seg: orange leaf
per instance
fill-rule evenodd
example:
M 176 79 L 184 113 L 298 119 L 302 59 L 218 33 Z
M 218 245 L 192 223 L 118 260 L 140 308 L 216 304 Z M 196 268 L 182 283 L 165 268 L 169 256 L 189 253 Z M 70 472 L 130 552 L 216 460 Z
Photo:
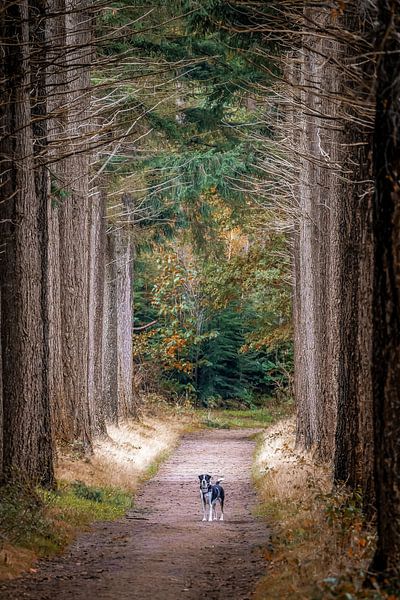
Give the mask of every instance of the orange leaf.
M 367 540 L 364 538 L 360 538 L 358 541 L 359 546 L 362 547 L 366 547 L 367 545 Z

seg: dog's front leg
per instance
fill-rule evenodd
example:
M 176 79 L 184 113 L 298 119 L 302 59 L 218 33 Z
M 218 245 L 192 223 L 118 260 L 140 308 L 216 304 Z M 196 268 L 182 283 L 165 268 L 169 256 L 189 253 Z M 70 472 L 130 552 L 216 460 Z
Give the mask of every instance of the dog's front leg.
M 207 520 L 206 515 L 206 506 L 203 492 L 200 489 L 200 494 L 202 505 L 203 513 L 203 517 L 202 521 L 206 521 Z
M 209 499 L 209 508 L 210 506 L 209 515 L 209 519 L 207 520 L 212 521 L 213 519 L 213 507 L 211 494 L 210 492 Z
M 201 506 L 203 510 L 203 521 L 205 521 L 207 520 L 206 513 L 206 504 L 204 500 L 204 495 L 202 491 L 200 489 Z

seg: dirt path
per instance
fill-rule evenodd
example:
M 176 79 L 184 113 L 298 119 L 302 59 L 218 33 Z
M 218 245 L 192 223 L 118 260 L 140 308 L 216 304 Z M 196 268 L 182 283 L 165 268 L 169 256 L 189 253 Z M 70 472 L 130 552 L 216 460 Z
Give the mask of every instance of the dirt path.
M 100 523 L 78 539 L 63 557 L 40 563 L 36 574 L 24 577 L 0 587 L 0 598 L 10 600 L 72 600 L 171 600 L 181 596 L 188 599 L 218 599 L 243 600 L 250 598 L 256 582 L 265 572 L 265 564 L 259 548 L 268 541 L 268 532 L 263 522 L 252 517 L 255 494 L 250 483 L 250 475 L 254 443 L 249 430 L 216 430 L 187 435 L 174 454 L 161 468 L 155 478 L 145 485 L 137 496 L 135 507 L 124 519 L 111 523 Z M 204 471 L 225 477 L 224 486 L 226 494 L 225 521 L 203 522 L 196 476 Z

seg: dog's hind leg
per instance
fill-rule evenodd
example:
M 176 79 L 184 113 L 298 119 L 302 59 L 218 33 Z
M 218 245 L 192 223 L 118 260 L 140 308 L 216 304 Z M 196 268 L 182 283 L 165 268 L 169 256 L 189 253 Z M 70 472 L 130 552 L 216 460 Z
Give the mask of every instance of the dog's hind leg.
M 217 520 L 217 502 L 215 502 L 213 506 L 213 519 L 216 520 Z
M 225 520 L 224 519 L 223 506 L 224 508 L 224 500 L 222 497 L 220 500 L 221 510 L 220 522 L 221 521 Z
M 210 507 L 209 514 L 209 519 L 207 520 L 212 521 L 213 519 L 213 506 L 212 502 L 211 495 L 210 493 L 209 504 L 209 509 Z

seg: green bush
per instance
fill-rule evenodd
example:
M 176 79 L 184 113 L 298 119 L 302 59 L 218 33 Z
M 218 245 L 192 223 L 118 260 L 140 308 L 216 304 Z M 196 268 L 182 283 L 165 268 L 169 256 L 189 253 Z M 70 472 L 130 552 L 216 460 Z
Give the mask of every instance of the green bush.
M 1 487 L 0 512 L 0 530 L 2 534 L 1 538 L 9 543 L 22 546 L 31 549 L 50 547 L 54 548 L 58 546 L 58 539 L 51 520 L 46 516 L 46 506 L 37 490 L 17 483 L 12 486 L 10 485 Z
M 41 488 L 33 488 L 18 484 L 3 486 L 0 491 L 0 542 L 30 549 L 40 556 L 47 556 L 59 551 L 71 540 L 77 530 L 85 527 L 93 521 L 108 520 L 114 520 L 124 515 L 132 504 L 131 496 L 122 490 L 114 488 L 98 488 L 87 486 L 83 481 L 77 481 L 71 484 L 60 482 L 58 489 L 54 491 L 45 490 Z
M 81 498 L 94 501 L 95 502 L 104 502 L 104 493 L 102 489 L 87 486 L 84 482 L 80 481 L 75 481 L 71 486 L 74 493 L 78 498 Z

